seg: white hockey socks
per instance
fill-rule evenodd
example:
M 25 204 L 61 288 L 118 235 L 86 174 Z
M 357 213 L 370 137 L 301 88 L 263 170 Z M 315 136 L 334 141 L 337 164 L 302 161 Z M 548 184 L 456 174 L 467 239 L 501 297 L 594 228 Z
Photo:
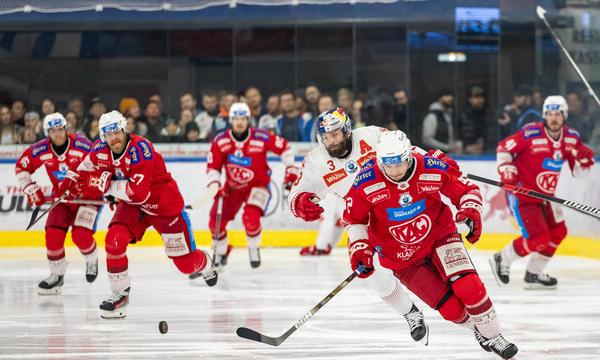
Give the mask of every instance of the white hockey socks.
M 540 254 L 536 252 L 537 253 L 532 253 L 529 259 L 527 266 L 527 271 L 534 274 L 538 275 L 543 273 L 548 263 L 551 259 L 551 257 L 545 256 Z
M 386 303 L 402 316 L 410 312 L 413 305 L 413 301 L 410 298 L 404 291 L 398 279 L 396 279 L 390 271 L 380 266 L 376 270 L 371 276 L 365 279 L 367 283 L 377 294 Z
M 68 263 L 66 259 L 67 258 L 63 258 L 59 260 L 49 260 L 50 273 L 53 275 L 59 276 L 63 276 L 66 272 L 67 267 Z
M 108 277 L 111 289 L 113 293 L 116 293 L 124 290 L 130 287 L 131 279 L 128 273 L 128 269 L 123 272 L 119 273 L 108 273 Z

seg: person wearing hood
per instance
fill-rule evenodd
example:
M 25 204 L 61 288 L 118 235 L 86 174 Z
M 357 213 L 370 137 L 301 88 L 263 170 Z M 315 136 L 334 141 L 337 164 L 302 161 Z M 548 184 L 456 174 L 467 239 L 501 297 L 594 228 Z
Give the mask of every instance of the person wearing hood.
M 457 136 L 454 120 L 453 105 L 454 107 L 454 96 L 451 91 L 445 90 L 439 93 L 438 100 L 430 105 L 429 112 L 424 118 L 422 132 L 422 142 L 426 147 L 439 149 L 445 152 L 452 153 L 461 153 L 462 149 L 462 145 Z

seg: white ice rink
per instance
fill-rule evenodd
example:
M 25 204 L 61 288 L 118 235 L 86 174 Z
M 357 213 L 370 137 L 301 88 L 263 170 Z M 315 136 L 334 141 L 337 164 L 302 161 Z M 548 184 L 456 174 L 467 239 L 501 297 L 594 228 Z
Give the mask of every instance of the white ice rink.
M 235 249 L 215 288 L 208 288 L 201 278 L 191 281 L 179 273 L 160 248 L 129 248 L 130 270 L 133 278 L 128 317 L 122 320 L 103 320 L 97 315 L 98 304 L 110 294 L 104 264 L 97 280 L 91 285 L 85 282 L 83 258 L 70 247 L 66 254 L 70 262 L 62 295 L 41 297 L 35 291 L 37 283 L 49 274 L 43 248 L 0 248 L 0 359 L 355 359 L 498 359 L 493 355 L 483 352 L 469 331 L 444 321 L 438 314 L 418 301 L 430 326 L 430 345 L 426 347 L 410 338 L 405 320 L 378 299 L 359 278 L 353 282 L 280 346 L 275 347 L 238 338 L 235 333 L 236 327 L 245 326 L 272 336 L 281 335 L 350 273 L 346 252 L 337 248 L 333 256 L 326 258 L 301 258 L 295 249 L 266 249 L 262 251 L 263 265 L 258 269 L 250 269 L 246 249 Z M 513 281 L 509 287 L 499 288 L 493 280 L 487 261 L 488 253 L 470 251 L 499 313 L 506 337 L 520 347 L 519 359 L 600 359 L 600 261 L 558 256 L 550 265 L 551 273 L 559 278 L 559 290 L 530 292 L 522 289 L 523 261 L 513 267 Z M 169 333 L 162 335 L 157 328 L 160 320 L 168 321 Z

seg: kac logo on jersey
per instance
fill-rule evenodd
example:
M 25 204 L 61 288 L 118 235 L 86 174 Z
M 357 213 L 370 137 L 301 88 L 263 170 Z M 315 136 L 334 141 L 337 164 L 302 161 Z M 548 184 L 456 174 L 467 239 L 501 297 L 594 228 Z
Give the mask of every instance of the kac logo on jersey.
M 413 197 L 409 194 L 411 193 L 404 193 L 400 195 L 400 199 L 399 202 L 402 207 L 406 207 L 412 204 Z
M 249 157 L 245 157 L 229 154 L 227 158 L 228 162 L 234 164 L 246 167 L 250 167 L 252 163 L 252 159 Z
M 436 168 L 441 170 L 446 171 L 448 165 L 444 162 L 438 159 L 429 157 L 424 157 L 425 163 L 425 167 L 430 169 L 431 168 Z
M 248 168 L 233 164 L 227 164 L 226 167 L 228 173 L 233 181 L 243 184 L 248 183 L 254 178 L 254 172 Z
M 537 186 L 545 192 L 550 194 L 554 194 L 558 181 L 559 173 L 555 171 L 545 171 L 537 175 L 536 180 Z
M 359 170 L 359 167 L 357 162 L 353 160 L 351 160 L 345 163 L 345 169 L 348 173 L 352 174 Z
M 432 223 L 430 218 L 426 214 L 422 214 L 411 221 L 390 227 L 389 230 L 390 234 L 400 243 L 406 245 L 414 245 L 424 240 L 430 232 L 432 227 Z
M 425 199 L 417 202 L 400 208 L 387 208 L 386 211 L 388 215 L 388 219 L 392 221 L 403 221 L 411 219 L 420 214 L 426 210 Z

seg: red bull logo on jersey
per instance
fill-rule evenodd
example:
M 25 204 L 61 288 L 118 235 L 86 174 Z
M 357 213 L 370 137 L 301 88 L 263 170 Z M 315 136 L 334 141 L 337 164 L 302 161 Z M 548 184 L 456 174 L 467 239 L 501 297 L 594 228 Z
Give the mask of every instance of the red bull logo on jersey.
M 431 231 L 432 225 L 432 221 L 425 213 L 411 220 L 411 221 L 390 227 L 389 231 L 395 240 L 404 245 L 413 245 L 419 243 L 425 239 Z
M 536 182 L 539 188 L 545 192 L 550 194 L 554 194 L 558 181 L 559 173 L 554 171 L 545 171 L 538 174 L 536 178 Z
M 254 177 L 254 172 L 248 168 L 233 164 L 227 164 L 226 167 L 228 173 L 231 179 L 236 182 L 244 184 L 245 183 L 249 183 Z

